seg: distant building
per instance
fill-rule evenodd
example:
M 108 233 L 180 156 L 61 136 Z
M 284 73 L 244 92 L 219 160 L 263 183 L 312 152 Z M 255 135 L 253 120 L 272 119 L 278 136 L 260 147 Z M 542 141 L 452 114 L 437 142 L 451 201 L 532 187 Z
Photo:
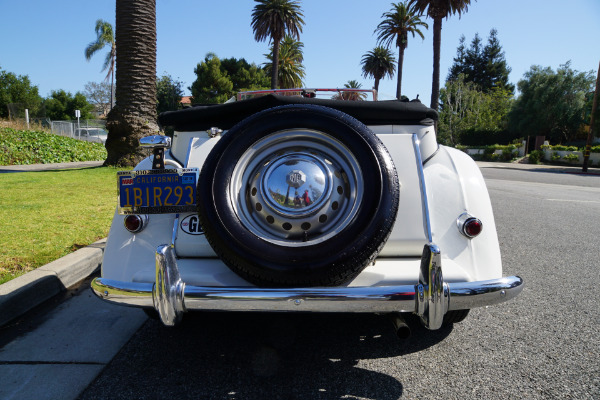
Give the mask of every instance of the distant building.
M 181 106 L 184 108 L 191 107 L 192 105 L 192 96 L 183 96 L 180 101 Z
M 93 118 L 102 119 L 106 118 L 107 115 L 110 110 L 110 105 L 104 104 L 99 104 L 94 106 L 94 108 L 91 112 L 91 114 L 95 117 Z

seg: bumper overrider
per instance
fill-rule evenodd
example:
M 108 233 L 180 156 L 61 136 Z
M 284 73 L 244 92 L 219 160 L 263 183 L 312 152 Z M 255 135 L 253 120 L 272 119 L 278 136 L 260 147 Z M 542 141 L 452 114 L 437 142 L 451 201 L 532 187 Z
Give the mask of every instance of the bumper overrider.
M 94 293 L 103 300 L 123 305 L 156 309 L 164 325 L 173 326 L 179 322 L 184 312 L 191 310 L 234 311 L 292 311 L 315 312 L 362 312 L 385 313 L 411 312 L 419 315 L 424 326 L 432 330 L 442 327 L 443 318 L 447 311 L 467 309 L 500 303 L 516 297 L 523 289 L 523 281 L 518 275 L 482 281 L 445 283 L 443 279 L 440 249 L 435 244 L 427 244 L 424 248 L 421 260 L 419 281 L 414 285 L 363 287 L 268 288 L 250 287 L 215 287 L 186 285 L 180 277 L 173 245 L 160 245 L 156 252 L 156 283 L 123 282 L 102 278 L 95 278 L 91 284 Z

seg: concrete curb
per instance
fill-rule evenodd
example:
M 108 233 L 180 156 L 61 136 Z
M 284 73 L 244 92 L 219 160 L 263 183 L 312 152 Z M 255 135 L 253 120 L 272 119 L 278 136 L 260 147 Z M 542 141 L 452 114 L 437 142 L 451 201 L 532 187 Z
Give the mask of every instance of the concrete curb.
M 106 242 L 105 238 L 50 263 L 40 267 L 33 271 L 0 285 L 0 327 L 20 316 L 40 304 L 86 278 L 99 269 L 101 262 Z
M 29 172 L 34 172 L 55 170 L 72 169 L 86 168 L 99 167 L 103 165 L 103 161 L 88 161 L 86 162 L 77 162 L 59 163 L 41 164 L 19 165 L 0 166 L 0 173 Z
M 509 169 L 536 172 L 547 172 L 571 174 L 582 175 L 589 175 L 596 176 L 600 175 L 600 168 L 594 167 L 588 168 L 588 173 L 582 173 L 582 166 L 553 165 L 543 164 L 523 164 L 511 162 L 501 162 L 475 161 L 480 168 L 486 168 Z

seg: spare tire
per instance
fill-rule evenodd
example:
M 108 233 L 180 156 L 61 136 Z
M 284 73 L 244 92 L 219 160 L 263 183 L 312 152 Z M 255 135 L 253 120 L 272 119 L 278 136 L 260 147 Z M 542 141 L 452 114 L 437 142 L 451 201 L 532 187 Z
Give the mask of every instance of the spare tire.
M 199 179 L 197 200 L 199 217 L 207 239 L 216 253 L 228 267 L 248 281 L 259 286 L 275 287 L 340 285 L 358 275 L 379 253 L 393 228 L 399 204 L 399 187 L 397 173 L 387 149 L 368 127 L 344 113 L 330 108 L 313 105 L 289 105 L 266 110 L 249 117 L 232 127 L 218 142 L 205 160 Z

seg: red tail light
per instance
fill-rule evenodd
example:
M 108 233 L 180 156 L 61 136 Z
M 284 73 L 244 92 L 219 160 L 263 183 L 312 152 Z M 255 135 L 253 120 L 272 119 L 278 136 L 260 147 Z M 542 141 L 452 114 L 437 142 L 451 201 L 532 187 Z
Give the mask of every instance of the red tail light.
M 148 215 L 139 215 L 131 214 L 124 217 L 124 225 L 127 230 L 132 233 L 137 233 L 143 230 L 147 223 L 148 219 Z
M 463 213 L 458 217 L 457 222 L 458 227 L 460 232 L 465 236 L 471 238 L 478 236 L 481 232 L 483 227 L 482 221 L 477 218 L 467 213 Z

